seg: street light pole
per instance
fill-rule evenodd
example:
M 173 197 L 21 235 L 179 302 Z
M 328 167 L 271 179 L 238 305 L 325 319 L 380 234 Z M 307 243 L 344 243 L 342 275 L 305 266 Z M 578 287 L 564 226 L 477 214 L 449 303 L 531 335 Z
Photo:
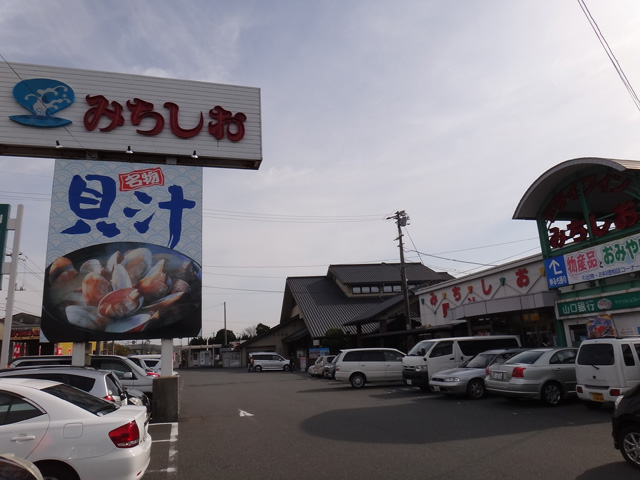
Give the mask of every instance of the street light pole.
M 408 287 L 404 255 L 403 240 L 403 235 L 401 227 L 408 225 L 409 218 L 405 211 L 401 210 L 396 212 L 393 216 L 387 217 L 387 219 L 395 219 L 398 230 L 398 236 L 401 266 L 400 270 L 401 274 L 402 289 L 404 302 L 405 320 L 407 332 L 412 329 L 408 291 Z

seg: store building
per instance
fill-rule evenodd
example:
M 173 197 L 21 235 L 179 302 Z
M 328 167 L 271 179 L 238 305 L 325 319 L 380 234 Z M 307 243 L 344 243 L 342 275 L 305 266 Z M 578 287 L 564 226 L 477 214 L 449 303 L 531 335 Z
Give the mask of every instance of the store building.
M 424 288 L 416 289 L 414 293 L 419 299 L 422 327 L 421 338 L 512 334 L 520 336 L 523 346 L 530 347 L 563 345 L 562 326 L 557 322 L 554 310 L 557 292 L 548 290 L 542 256 L 538 254 L 477 273 Z
M 555 314 L 562 327 L 558 334 L 564 336 L 568 345 L 577 345 L 586 338 L 608 335 L 628 336 L 640 334 L 640 175 L 640 161 L 619 160 L 599 158 L 579 158 L 564 162 L 548 170 L 532 184 L 522 198 L 514 214 L 513 219 L 535 220 L 537 223 L 548 288 L 556 293 Z

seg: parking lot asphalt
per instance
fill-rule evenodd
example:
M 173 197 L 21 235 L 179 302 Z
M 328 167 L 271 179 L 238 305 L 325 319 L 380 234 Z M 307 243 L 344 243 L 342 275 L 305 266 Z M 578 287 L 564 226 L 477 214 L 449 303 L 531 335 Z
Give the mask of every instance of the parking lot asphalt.
M 576 400 L 551 408 L 534 401 L 508 401 L 498 396 L 475 401 L 429 393 L 397 383 L 383 385 L 371 384 L 357 391 L 344 383 L 314 378 L 304 373 L 265 372 L 249 373 L 242 369 L 180 370 L 180 420 L 173 424 L 152 424 L 149 429 L 153 437 L 152 458 L 145 480 L 181 479 L 278 480 L 283 478 L 328 479 L 431 479 L 438 480 L 515 478 L 519 480 L 558 479 L 600 480 L 604 478 L 637 479 L 640 473 L 626 464 L 611 442 L 611 410 L 591 411 Z

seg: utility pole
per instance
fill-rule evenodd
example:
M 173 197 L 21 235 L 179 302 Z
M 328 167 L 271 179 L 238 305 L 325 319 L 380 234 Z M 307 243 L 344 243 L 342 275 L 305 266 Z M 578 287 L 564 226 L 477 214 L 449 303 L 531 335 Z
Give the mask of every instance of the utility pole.
M 226 301 L 223 303 L 224 307 L 224 344 L 225 346 L 228 345 L 227 330 L 226 311 Z
M 409 221 L 409 217 L 404 210 L 395 212 L 395 214 L 386 219 L 395 219 L 398 230 L 398 236 L 399 246 L 401 267 L 400 270 L 401 274 L 402 290 L 404 301 L 404 307 L 406 326 L 407 331 L 412 330 L 409 301 L 406 268 L 404 256 L 403 239 L 402 227 L 406 227 Z M 407 339 L 408 344 L 413 342 L 409 342 L 409 336 L 408 334 Z

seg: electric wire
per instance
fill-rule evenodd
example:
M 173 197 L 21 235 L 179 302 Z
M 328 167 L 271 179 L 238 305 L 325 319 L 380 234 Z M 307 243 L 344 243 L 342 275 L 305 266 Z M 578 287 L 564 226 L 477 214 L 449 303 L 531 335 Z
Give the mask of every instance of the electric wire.
M 632 99 L 637 109 L 640 111 L 640 101 L 627 77 L 600 29 L 597 23 L 583 0 L 577 0 L 581 8 L 610 60 L 613 66 Z

